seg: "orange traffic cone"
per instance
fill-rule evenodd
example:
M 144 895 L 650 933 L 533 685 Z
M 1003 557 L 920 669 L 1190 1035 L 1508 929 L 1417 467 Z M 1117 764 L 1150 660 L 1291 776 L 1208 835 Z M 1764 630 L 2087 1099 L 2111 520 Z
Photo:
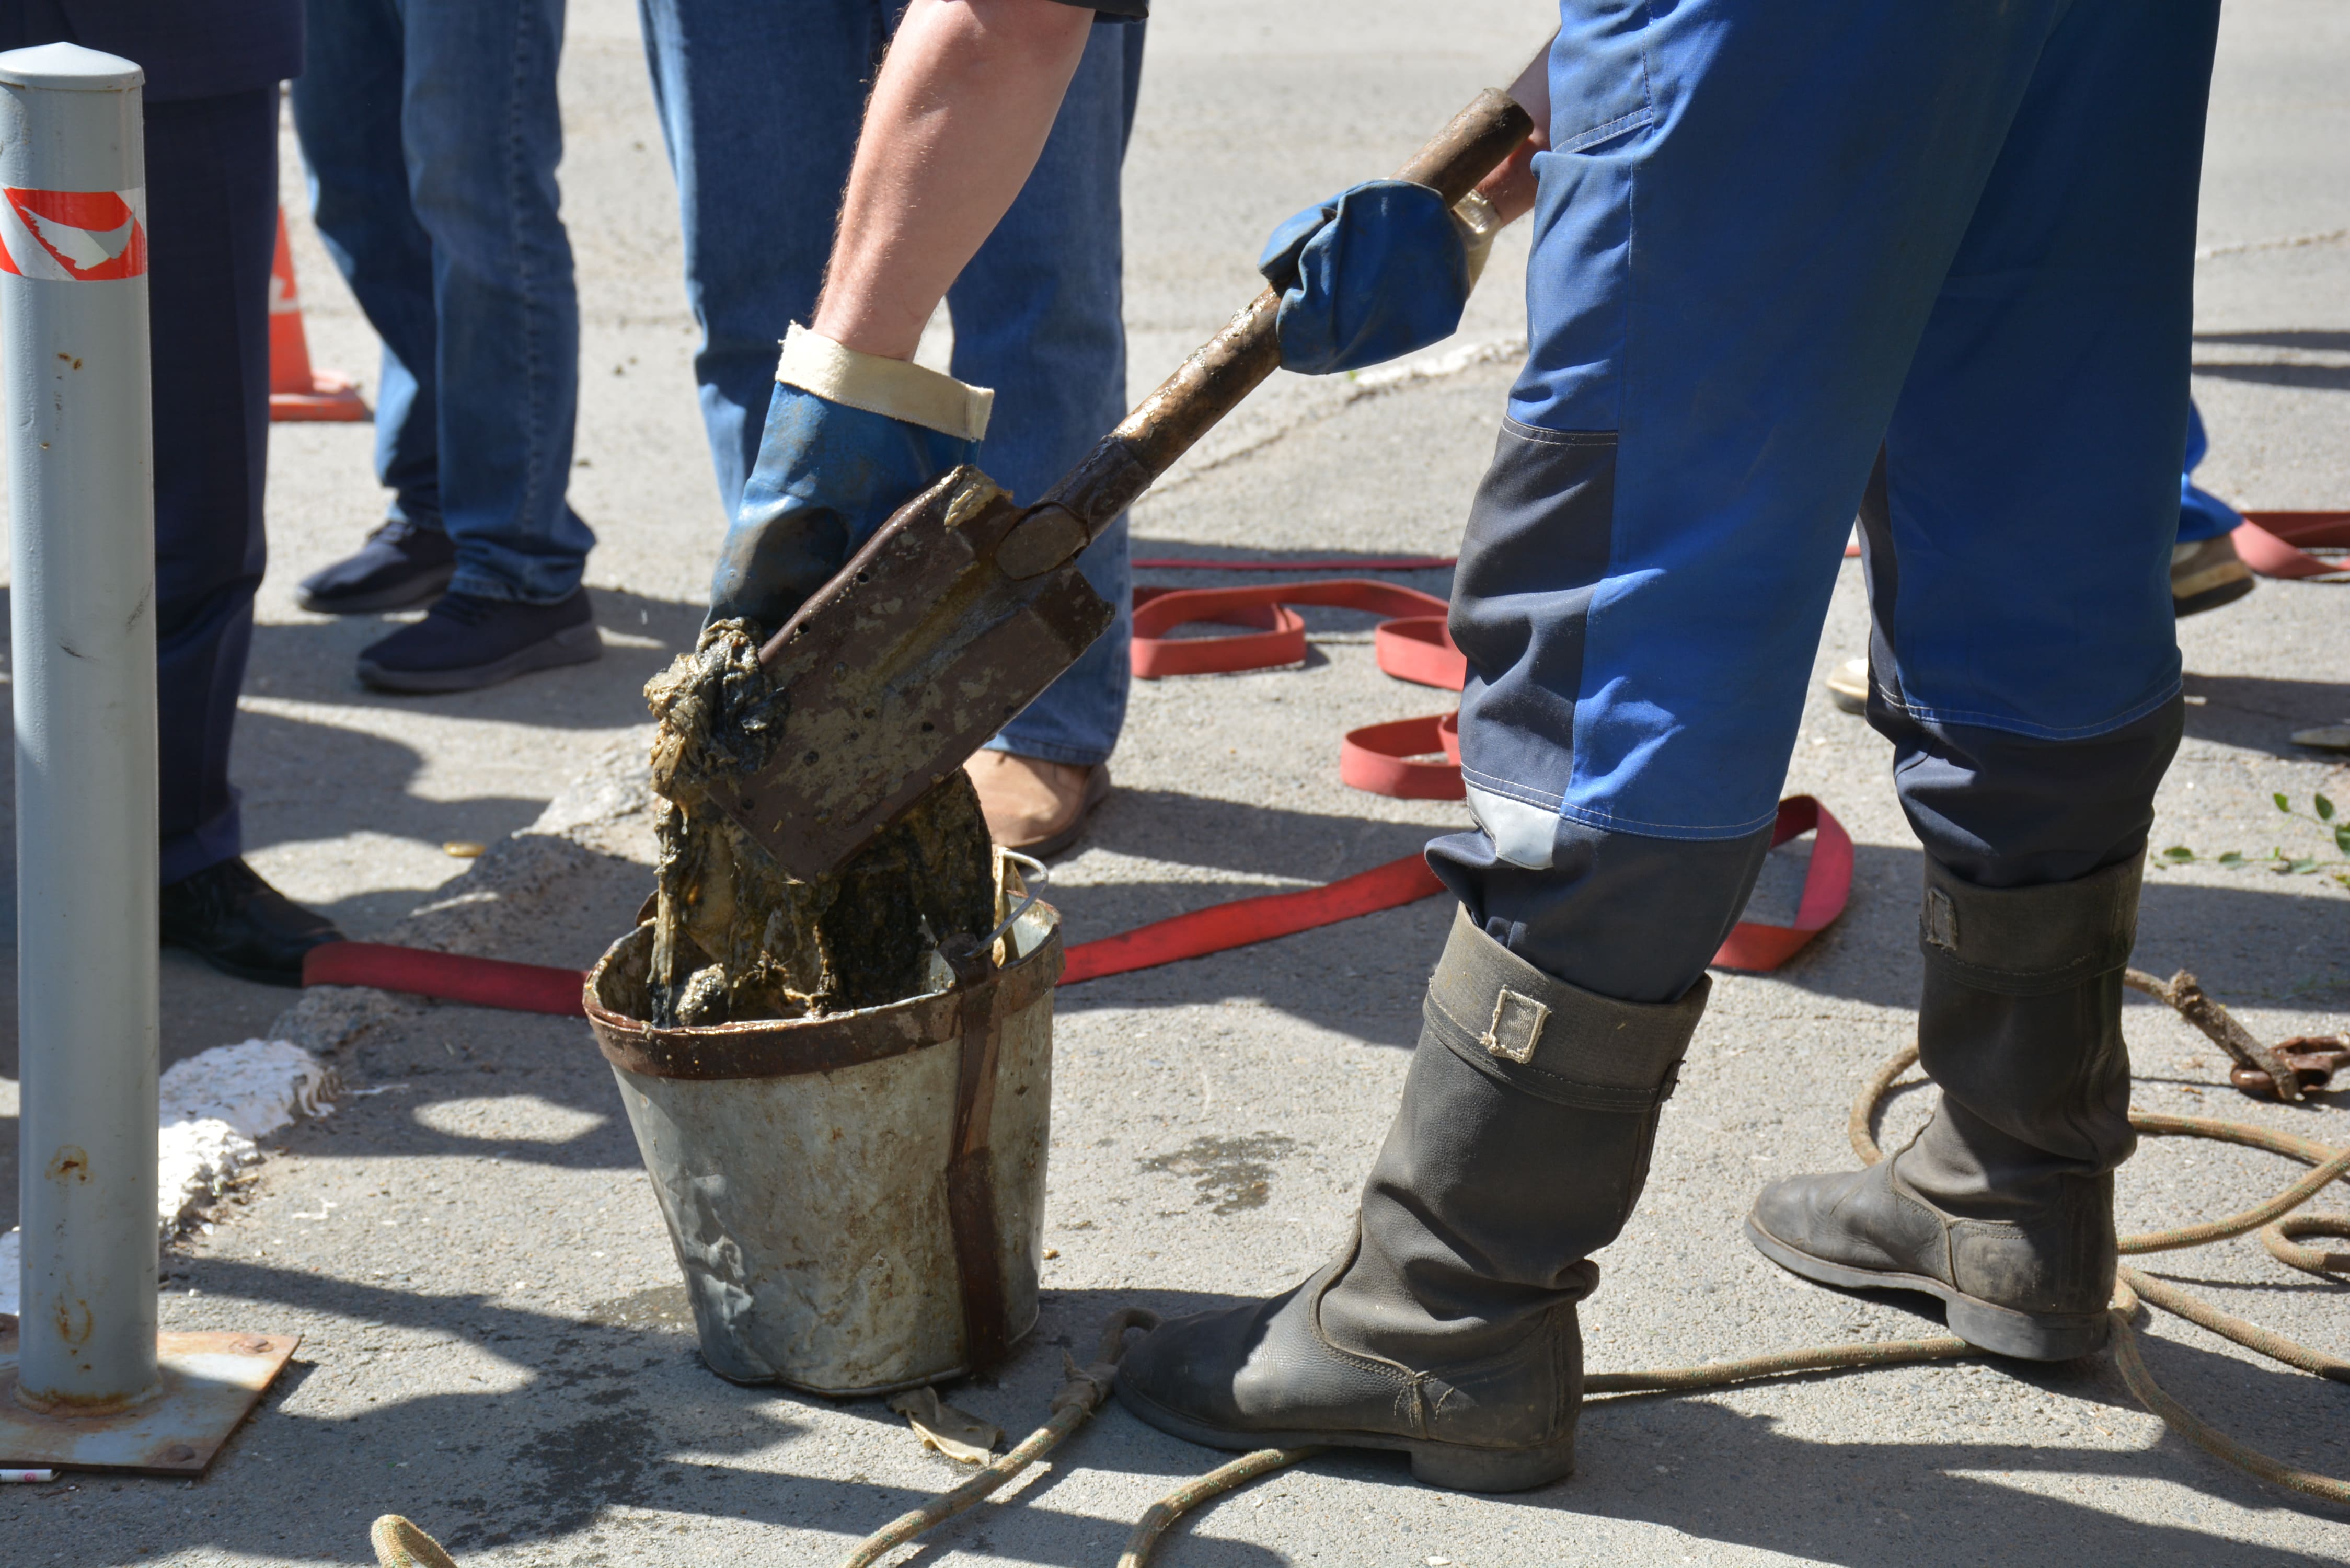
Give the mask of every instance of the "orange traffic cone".
M 310 363 L 282 207 L 278 213 L 275 253 L 270 283 L 270 416 L 273 421 L 364 421 L 371 417 L 351 378 L 337 372 L 315 372 Z

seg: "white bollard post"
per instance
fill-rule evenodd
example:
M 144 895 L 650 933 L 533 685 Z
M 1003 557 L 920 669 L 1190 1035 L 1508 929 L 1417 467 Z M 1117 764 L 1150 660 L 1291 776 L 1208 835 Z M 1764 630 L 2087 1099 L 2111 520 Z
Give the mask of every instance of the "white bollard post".
M 121 58 L 67 44 L 0 53 L 0 337 L 5 337 L 7 469 L 12 500 L 13 631 L 19 941 L 21 1294 L 19 1403 L 57 1416 L 97 1414 L 134 1405 L 161 1389 L 157 1338 L 158 817 L 152 479 L 140 70 Z

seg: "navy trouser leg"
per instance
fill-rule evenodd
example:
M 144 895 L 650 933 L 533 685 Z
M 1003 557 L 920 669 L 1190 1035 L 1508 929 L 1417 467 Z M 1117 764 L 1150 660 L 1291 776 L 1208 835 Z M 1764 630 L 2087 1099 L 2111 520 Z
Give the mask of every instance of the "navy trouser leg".
M 1567 0 L 1552 66 L 1553 151 L 1540 156 L 1528 360 L 1465 538 L 1451 625 L 1471 665 L 1461 732 L 1465 780 L 1483 832 L 1435 844 L 1430 859 L 1488 931 L 1562 979 L 1629 1001 L 1669 998 L 1697 975 L 1741 905 L 1767 834 L 1846 528 L 1886 449 L 1887 539 L 1869 561 L 1890 650 L 1878 673 L 1908 727 L 1899 787 L 1932 853 L 2010 886 L 2071 876 L 2121 857 L 2169 752 L 2163 727 L 2179 685 L 2166 577 L 2184 443 L 2194 209 L 2216 7 L 2212 0 L 2032 0 L 1994 11 L 1960 0 L 1887 7 L 1862 0 L 1695 0 L 1660 13 L 1621 0 Z
M 271 88 L 212 98 L 149 105 L 146 111 L 155 498 L 161 877 L 171 884 L 242 853 L 238 797 L 228 778 L 231 741 L 253 628 L 253 599 L 266 566 L 263 508 L 268 410 L 268 281 L 276 233 L 277 92 Z

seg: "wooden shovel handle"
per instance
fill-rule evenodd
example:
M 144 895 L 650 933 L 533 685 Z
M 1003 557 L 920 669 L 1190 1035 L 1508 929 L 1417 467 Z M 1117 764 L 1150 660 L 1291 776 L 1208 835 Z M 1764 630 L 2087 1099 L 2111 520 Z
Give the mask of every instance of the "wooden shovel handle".
M 1269 286 L 1170 375 L 1042 500 L 1038 511 L 1055 507 L 1074 514 L 1088 542 L 1278 367 L 1281 354 L 1275 326 L 1280 296 Z M 1504 93 L 1489 88 L 1399 169 L 1396 178 L 1431 186 L 1451 205 L 1513 153 L 1533 129 L 1531 116 Z M 1016 576 L 1028 573 L 1008 559 L 1003 565 Z

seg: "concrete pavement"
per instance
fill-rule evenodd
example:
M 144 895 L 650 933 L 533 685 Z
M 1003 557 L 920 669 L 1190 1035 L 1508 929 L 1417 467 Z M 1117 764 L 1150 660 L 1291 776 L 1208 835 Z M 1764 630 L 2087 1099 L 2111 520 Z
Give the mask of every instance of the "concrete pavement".
M 169 1259 L 166 1324 L 303 1332 L 297 1363 L 202 1483 L 105 1479 L 0 1494 L 10 1564 L 364 1563 L 367 1521 L 405 1511 L 475 1564 L 817 1563 L 958 1476 L 875 1400 L 841 1405 L 720 1383 L 694 1355 L 671 1257 L 608 1073 L 580 1024 L 343 992 L 288 997 L 168 967 L 170 1054 L 275 1031 L 329 1052 L 357 1090 L 331 1119 L 294 1128 L 255 1184 Z M 566 65 L 567 194 L 589 322 L 576 502 L 604 539 L 590 572 L 608 649 L 603 662 L 463 697 L 394 701 L 358 690 L 349 659 L 380 627 L 303 616 L 289 585 L 354 542 L 380 513 L 362 428 L 279 426 L 272 452 L 273 563 L 238 752 L 258 866 L 361 935 L 581 965 L 623 929 L 650 881 L 637 686 L 691 637 L 717 520 L 691 398 L 669 187 L 629 6 L 575 4 Z M 1519 1499 L 1467 1499 L 1418 1489 L 1387 1459 L 1326 1457 L 1207 1510 L 1163 1549 L 1175 1564 L 1330 1564 L 2334 1563 L 2350 1557 L 2344 1518 L 2241 1479 L 2163 1431 L 2102 1360 L 2041 1369 L 1965 1362 L 1591 1408 L 1576 1478 Z M 1255 948 L 1068 989 L 1059 996 L 1045 1320 L 1003 1377 L 951 1396 L 1018 1435 L 1042 1420 L 1065 1345 L 1085 1353 L 1105 1312 L 1133 1300 L 1164 1311 L 1284 1287 L 1336 1246 L 1395 1096 L 1447 911 L 1438 900 Z M 1736 1227 L 1762 1179 L 1848 1164 L 1844 1108 L 1866 1071 L 1909 1038 L 1918 851 L 1887 787 L 1883 742 L 1815 697 L 1786 784 L 1828 802 L 1858 846 L 1852 905 L 1840 923 L 1775 976 L 1723 976 L 1661 1134 L 1650 1190 L 1585 1315 L 1594 1370 L 1681 1365 L 1797 1345 L 1933 1332 L 1915 1302 L 1816 1291 L 1761 1262 Z M 1261 234 L 1289 210 L 1397 159 L 1477 86 L 1504 78 L 1544 31 L 1542 6 L 1476 0 L 1446 7 L 1440 40 L 1421 7 L 1211 2 L 1156 22 L 1128 182 L 1129 306 L 1139 390 L 1246 296 Z M 2206 194 L 2196 382 L 2216 444 L 2205 483 L 2245 506 L 2350 505 L 2350 115 L 2335 86 L 2350 60 L 2350 23 L 2323 0 L 2241 0 L 2226 13 Z M 1115 796 L 1055 883 L 1074 940 L 1257 888 L 1309 885 L 1409 852 L 1462 808 L 1360 795 L 1336 782 L 1337 733 L 1444 704 L 1377 673 L 1364 617 L 1317 611 L 1303 669 L 1138 685 Z M 1513 373 L 1506 348 L 1439 374 L 1380 383 L 1278 381 L 1136 514 L 1149 555 L 1450 553 Z M 2158 844 L 2259 850 L 2285 836 L 2271 792 L 2350 800 L 2350 770 L 2289 745 L 2287 731 L 2350 716 L 2350 588 L 2268 583 L 2241 606 L 2185 623 L 2189 740 L 2160 797 Z M 2350 892 L 2317 880 L 2195 867 L 2151 874 L 2137 965 L 2193 969 L 2265 1039 L 2350 1028 Z M 1217 1459 L 1108 1411 L 1032 1480 L 942 1530 L 915 1562 L 1107 1563 L 1147 1503 Z M 2332 1388 L 2158 1317 L 2147 1351 L 2158 1377 L 2234 1436 L 2312 1469 L 2350 1475 L 2350 1426 Z M 2165 1012 L 2134 1002 L 2127 1026 L 2145 1108 L 2235 1116 L 2350 1142 L 2340 1096 L 2290 1113 L 2224 1090 L 2218 1053 Z M 2125 1230 L 2231 1211 L 2291 1179 L 2276 1159 L 2151 1139 L 2121 1178 Z M 2350 1345 L 2350 1307 L 2244 1241 L 2178 1256 L 2158 1271 L 2311 1345 Z M 366 329 L 298 221 L 297 255 L 318 362 L 369 369 Z M 1507 343 L 1521 327 L 1511 234 L 1453 350 Z M 1863 647 L 1866 613 L 1847 566 L 1818 656 L 1822 668 Z M 494 845 L 478 863 L 442 853 L 454 838 Z M 1923 1111 L 1912 1093 L 1890 1115 L 1895 1136 Z

